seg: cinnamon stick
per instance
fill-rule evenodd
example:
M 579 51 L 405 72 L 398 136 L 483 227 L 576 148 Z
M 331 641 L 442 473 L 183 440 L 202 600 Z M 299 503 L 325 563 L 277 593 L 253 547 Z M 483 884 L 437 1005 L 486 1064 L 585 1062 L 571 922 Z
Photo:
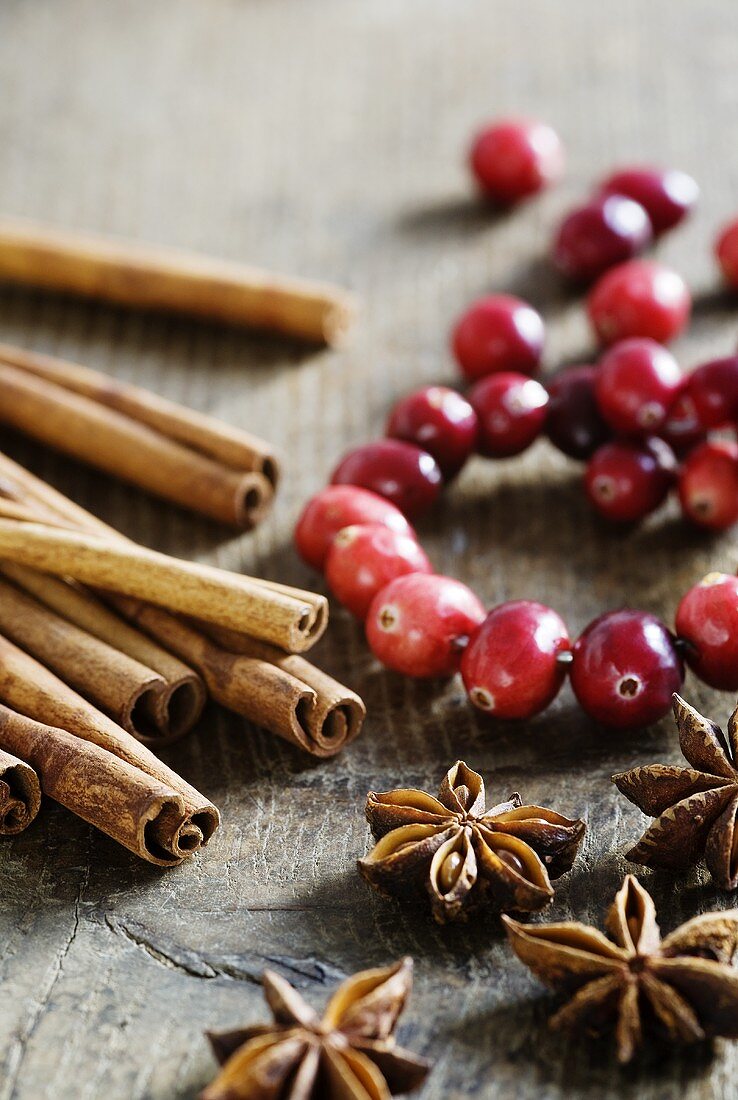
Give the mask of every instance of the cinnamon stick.
M 0 749 L 0 837 L 14 836 L 27 828 L 37 815 L 41 801 L 41 791 L 38 777 L 34 769 L 24 761 Z
M 197 832 L 186 828 L 187 815 L 182 794 L 95 744 L 84 741 L 67 730 L 39 722 L 0 703 L 0 745 L 21 755 L 31 763 L 40 776 L 44 793 L 149 862 L 162 867 L 176 866 L 193 853 L 200 844 Z M 0 762 L 4 754 L 0 749 Z
M 279 275 L 238 263 L 172 249 L 60 230 L 23 220 L 6 218 L 0 220 L 0 280 L 139 308 L 179 313 L 230 324 L 272 330 L 312 342 L 334 344 L 341 342 L 356 312 L 353 297 L 340 288 L 324 283 Z
M 67 731 L 79 742 L 78 751 L 83 759 L 90 746 L 97 746 L 111 756 L 145 774 L 179 798 L 176 809 L 170 806 L 166 816 L 167 828 L 157 831 L 157 842 L 172 861 L 177 862 L 206 844 L 219 824 L 219 814 L 214 806 L 142 744 L 96 708 L 44 666 L 0 634 L 0 704 L 43 725 Z M 102 801 L 113 796 L 106 787 L 88 793 Z M 19 751 L 0 741 L 0 746 L 18 755 Z M 98 754 L 91 748 L 90 759 L 97 759 Z M 78 771 L 76 785 L 84 786 Z

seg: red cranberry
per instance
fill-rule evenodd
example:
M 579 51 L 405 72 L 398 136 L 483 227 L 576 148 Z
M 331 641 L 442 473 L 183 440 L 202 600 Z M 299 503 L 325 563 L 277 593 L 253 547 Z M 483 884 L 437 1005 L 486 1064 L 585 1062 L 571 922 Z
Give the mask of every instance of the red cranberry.
M 716 257 L 725 279 L 731 287 L 738 288 L 738 219 L 727 225 L 721 232 L 716 241 L 715 246 Z
M 585 490 L 590 501 L 601 515 L 616 522 L 635 522 L 645 517 L 663 503 L 673 483 L 675 474 L 675 462 L 673 454 L 667 444 L 658 439 L 649 439 L 637 443 L 630 441 L 613 441 L 602 446 L 590 459 L 585 475 Z
M 436 460 L 446 480 L 453 478 L 462 467 L 474 449 L 478 430 L 477 416 L 469 402 L 454 390 L 441 386 L 430 386 L 419 390 L 398 401 L 391 413 L 386 430 L 388 436 L 413 443 L 427 451 Z
M 457 670 L 465 642 L 485 617 L 484 607 L 468 587 L 448 577 L 430 574 L 415 573 L 395 579 L 379 592 L 372 603 L 366 622 L 367 639 L 374 655 L 388 668 L 412 677 L 428 678 L 449 676 Z
M 465 378 L 472 382 L 498 371 L 512 370 L 532 375 L 538 371 L 544 344 L 544 323 L 539 313 L 521 299 L 508 295 L 488 295 L 473 303 L 459 319 L 452 334 L 453 352 Z
M 691 453 L 682 467 L 679 477 L 679 492 L 681 505 L 685 515 L 699 525 L 715 530 L 727 529 L 738 520 L 738 443 L 723 441 L 711 441 L 703 444 Z
M 657 431 L 666 421 L 670 408 L 678 394 L 682 379 L 681 371 L 675 359 L 660 345 L 646 338 L 633 338 L 614 345 L 601 360 L 596 382 L 596 393 L 601 412 L 614 431 L 625 434 L 635 434 Z
M 706 432 L 687 388 L 688 379 L 683 379 L 682 383 L 675 399 L 670 408 L 666 421 L 659 430 L 659 435 L 672 449 L 677 457 L 682 457 L 706 440 Z
M 480 709 L 501 718 L 528 718 L 545 709 L 558 693 L 565 677 L 565 669 L 558 656 L 571 648 L 565 624 L 553 610 L 533 601 L 518 600 L 505 603 L 492 610 L 470 640 L 462 658 L 461 671 L 466 690 L 472 703 Z
M 353 523 L 381 524 L 397 533 L 414 537 L 414 533 L 404 515 L 392 504 L 380 496 L 365 489 L 347 485 L 331 485 L 312 497 L 303 510 L 298 520 L 294 535 L 296 547 L 300 555 L 308 565 L 318 570 L 323 570 L 326 557 L 335 536 L 342 528 Z
M 633 610 L 625 609 L 602 615 L 589 625 L 574 645 L 570 674 L 572 687 L 583 709 L 597 721 L 617 729 L 631 729 L 649 725 L 664 716 L 670 710 L 672 695 L 682 686 L 683 668 L 673 640 L 665 625 L 653 615 Z
M 560 226 L 553 245 L 553 261 L 558 270 L 567 277 L 579 281 L 588 281 L 595 278 L 608 268 L 633 257 L 643 250 L 651 241 L 652 233 L 648 216 L 641 205 L 621 196 L 615 195 L 596 199 L 586 205 L 576 209 L 566 217 Z
M 334 596 L 358 618 L 364 619 L 375 595 L 397 576 L 412 573 L 432 573 L 432 567 L 425 553 L 412 536 L 401 534 L 381 525 L 351 525 L 341 530 L 335 538 L 327 556 L 325 572 L 327 582 Z
M 636 259 L 618 265 L 600 277 L 588 297 L 587 307 L 592 326 L 602 343 L 609 344 L 631 337 L 648 337 L 661 343 L 667 343 L 681 333 L 687 325 L 691 310 L 691 297 L 685 282 L 677 272 L 655 261 Z
M 470 165 L 483 194 L 501 204 L 511 204 L 538 192 L 561 177 L 564 167 L 564 151 L 559 137 L 549 125 L 531 120 L 504 120 L 486 127 L 475 137 L 470 154 Z
M 477 414 L 479 421 L 478 451 L 489 457 L 506 457 L 520 453 L 530 445 L 542 431 L 545 422 L 548 394 L 540 383 L 523 375 L 510 372 L 503 372 L 484 379 L 477 383 L 469 393 L 469 399 Z
M 684 391 L 692 401 L 696 416 L 704 429 L 720 428 L 735 421 L 738 416 L 738 355 L 709 362 L 698 367 L 685 380 Z
M 722 573 L 712 572 L 688 591 L 679 604 L 675 622 L 677 635 L 688 643 L 685 656 L 688 664 L 703 681 L 712 687 L 727 691 L 738 691 L 738 578 Z
M 642 205 L 648 214 L 655 235 L 659 235 L 673 228 L 686 218 L 695 206 L 699 196 L 699 189 L 695 179 L 680 170 L 642 167 L 631 167 L 613 173 L 601 186 L 600 193 L 605 195 L 618 194 L 632 199 Z
M 348 453 L 334 470 L 331 479 L 332 484 L 358 485 L 374 492 L 395 504 L 409 518 L 420 515 L 429 509 L 437 498 L 442 487 L 442 475 L 437 463 L 430 454 L 414 445 L 396 440 L 382 440 L 361 446 Z
M 589 365 L 568 367 L 558 372 L 548 384 L 549 402 L 545 427 L 546 434 L 553 444 L 566 455 L 581 460 L 589 458 L 612 434 L 600 412 L 595 393 L 596 368 Z

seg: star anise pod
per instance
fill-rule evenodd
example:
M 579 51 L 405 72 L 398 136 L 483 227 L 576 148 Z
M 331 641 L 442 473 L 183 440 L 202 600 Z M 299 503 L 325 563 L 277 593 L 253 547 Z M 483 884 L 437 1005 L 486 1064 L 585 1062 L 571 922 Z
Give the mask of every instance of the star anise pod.
M 681 751 L 691 767 L 656 764 L 637 768 L 611 777 L 619 790 L 642 811 L 655 819 L 637 844 L 627 854 L 628 859 L 648 866 L 679 870 L 687 868 L 703 856 L 717 886 L 727 891 L 738 887 L 738 831 L 735 824 L 738 811 L 738 710 L 729 720 L 727 737 L 717 725 L 702 716 L 679 696 L 674 695 L 674 711 L 678 728 Z
M 273 1015 L 273 1022 L 228 1032 L 207 1034 L 222 1069 L 216 1078 L 201 1094 L 201 1100 L 382 1100 L 411 1091 L 424 1082 L 430 1063 L 395 1045 L 394 1031 L 412 986 L 412 959 L 406 958 L 392 966 L 360 972 L 344 981 L 331 997 L 321 1019 L 287 981 L 267 970 L 262 977 L 265 998 Z
M 378 844 L 357 866 L 366 881 L 384 895 L 412 901 L 429 894 L 433 914 L 439 923 L 452 922 L 482 904 L 493 909 L 529 912 L 541 909 L 554 897 L 551 882 L 571 868 L 585 830 L 584 821 L 571 820 L 543 807 L 524 805 L 517 793 L 486 811 L 484 783 L 481 776 L 459 760 L 445 775 L 437 798 L 417 789 L 399 789 L 381 794 L 369 792 L 365 813 Z
M 738 972 L 729 965 L 738 946 L 738 909 L 695 917 L 661 940 L 652 898 L 633 876 L 627 876 L 609 911 L 606 923 L 609 939 L 597 930 L 577 922 L 525 926 L 503 916 L 512 949 L 542 982 L 571 998 L 549 1021 L 553 1029 L 582 1030 L 595 1036 L 614 1031 L 619 1061 L 627 1063 L 648 1034 L 679 1044 L 688 1044 L 716 1036 L 738 1038 Z

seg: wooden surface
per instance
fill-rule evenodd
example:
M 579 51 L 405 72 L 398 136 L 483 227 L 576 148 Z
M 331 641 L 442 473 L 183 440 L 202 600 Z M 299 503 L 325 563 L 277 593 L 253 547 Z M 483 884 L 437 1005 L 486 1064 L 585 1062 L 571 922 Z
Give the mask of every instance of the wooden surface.
M 544 257 L 554 219 L 612 165 L 641 158 L 682 167 L 696 174 L 705 192 L 699 215 L 660 250 L 688 275 L 697 295 L 695 323 L 677 349 L 685 365 L 734 348 L 736 307 L 719 293 L 708 247 L 717 225 L 738 208 L 738 148 L 736 144 L 738 7 L 726 0 L 605 4 L 578 0 L 166 0 L 103 4 L 90 0 L 5 0 L 0 7 L 0 202 L 3 212 L 185 247 L 345 283 L 364 298 L 364 319 L 349 350 L 313 353 L 283 341 L 13 291 L 0 292 L 0 337 L 79 359 L 262 433 L 285 450 L 287 475 L 274 517 L 254 535 L 238 538 L 10 437 L 2 443 L 80 501 L 148 545 L 303 585 L 319 583 L 294 557 L 289 536 L 297 512 L 346 447 L 379 433 L 391 400 L 416 384 L 455 377 L 445 345 L 450 322 L 468 299 L 489 288 L 521 292 L 544 310 L 550 329 L 548 365 L 590 352 L 581 307 L 549 276 Z M 550 916 L 599 921 L 626 869 L 621 854 L 644 820 L 609 784 L 610 773 L 639 763 L 679 759 L 672 722 L 630 737 L 601 732 L 582 716 L 567 689 L 548 713 L 523 727 L 498 725 L 473 715 L 457 685 L 414 684 L 381 672 L 371 661 L 357 626 L 338 608 L 315 658 L 364 694 L 370 712 L 364 734 L 339 760 L 316 765 L 239 720 L 216 711 L 167 759 L 222 808 L 224 825 L 204 857 L 162 875 L 51 804 L 25 835 L 0 847 L 0 1100 L 193 1098 L 214 1071 L 202 1031 L 263 1018 L 258 976 L 267 964 L 288 977 L 317 1005 L 345 973 L 412 953 L 418 965 L 414 998 L 399 1033 L 403 1043 L 438 1059 L 422 1100 L 470 1097 L 734 1097 L 738 1047 L 663 1059 L 653 1054 L 622 1072 L 604 1047 L 562 1043 L 543 1028 L 551 1003 L 506 949 L 495 922 L 445 931 L 370 894 L 353 867 L 368 841 L 361 808 L 367 790 L 414 783 L 432 790 L 459 755 L 485 774 L 491 794 L 511 792 L 590 820 L 584 851 L 573 872 L 560 882 Z M 592 518 L 578 485 L 579 471 L 542 442 L 521 461 L 473 464 L 420 532 L 436 566 L 471 584 L 489 604 L 523 595 L 554 604 L 575 632 L 603 610 L 631 603 L 671 618 L 679 594 L 711 568 L 735 569 L 736 535 L 710 539 L 684 529 L 673 505 L 637 531 L 615 534 Z M 509 217 L 493 218 L 470 201 L 462 156 L 470 131 L 484 118 L 510 111 L 541 115 L 558 127 L 570 152 L 566 184 Z M 701 869 L 674 884 L 667 875 L 644 874 L 667 929 L 696 912 L 733 903 L 714 893 Z M 686 697 L 723 721 L 732 701 L 688 681 Z

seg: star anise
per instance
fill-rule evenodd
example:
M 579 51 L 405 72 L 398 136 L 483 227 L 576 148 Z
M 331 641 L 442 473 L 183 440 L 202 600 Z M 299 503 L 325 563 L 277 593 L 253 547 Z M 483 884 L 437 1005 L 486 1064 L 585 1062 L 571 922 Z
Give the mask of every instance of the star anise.
M 553 1029 L 582 1030 L 595 1036 L 614 1031 L 619 1061 L 628 1063 L 648 1033 L 676 1044 L 689 1044 L 715 1036 L 738 1038 L 738 972 L 729 965 L 738 946 L 738 910 L 704 914 L 692 919 L 661 941 L 652 899 L 634 876 L 627 876 L 608 914 L 606 926 L 610 939 L 595 929 L 576 922 L 525 926 L 503 916 L 512 949 L 542 982 L 572 998 L 549 1020 Z
M 412 959 L 406 958 L 392 966 L 360 972 L 344 981 L 331 997 L 321 1019 L 287 981 L 267 970 L 262 977 L 265 998 L 273 1015 L 273 1023 L 207 1035 L 222 1070 L 201 1095 L 201 1100 L 381 1100 L 411 1091 L 424 1082 L 430 1063 L 395 1045 L 394 1031 L 412 986 Z
M 646 814 L 656 818 L 636 845 L 627 854 L 628 859 L 644 865 L 682 871 L 703 856 L 717 886 L 725 890 L 735 889 L 738 884 L 738 830 L 735 825 L 738 812 L 738 710 L 729 720 L 727 738 L 719 727 L 675 695 L 674 706 L 681 750 L 691 767 L 654 764 L 612 776 L 619 790 Z
M 512 794 L 507 800 L 485 811 L 485 792 L 483 778 L 460 760 L 447 772 L 436 798 L 417 789 L 400 789 L 381 794 L 369 792 L 365 813 L 378 844 L 357 864 L 363 877 L 382 894 L 415 901 L 429 893 L 433 915 L 440 924 L 466 916 L 471 909 L 484 905 L 496 910 L 535 911 L 544 907 L 554 897 L 550 879 L 558 877 L 571 868 L 586 827 L 584 821 L 568 819 L 548 809 L 523 804 L 519 794 Z

